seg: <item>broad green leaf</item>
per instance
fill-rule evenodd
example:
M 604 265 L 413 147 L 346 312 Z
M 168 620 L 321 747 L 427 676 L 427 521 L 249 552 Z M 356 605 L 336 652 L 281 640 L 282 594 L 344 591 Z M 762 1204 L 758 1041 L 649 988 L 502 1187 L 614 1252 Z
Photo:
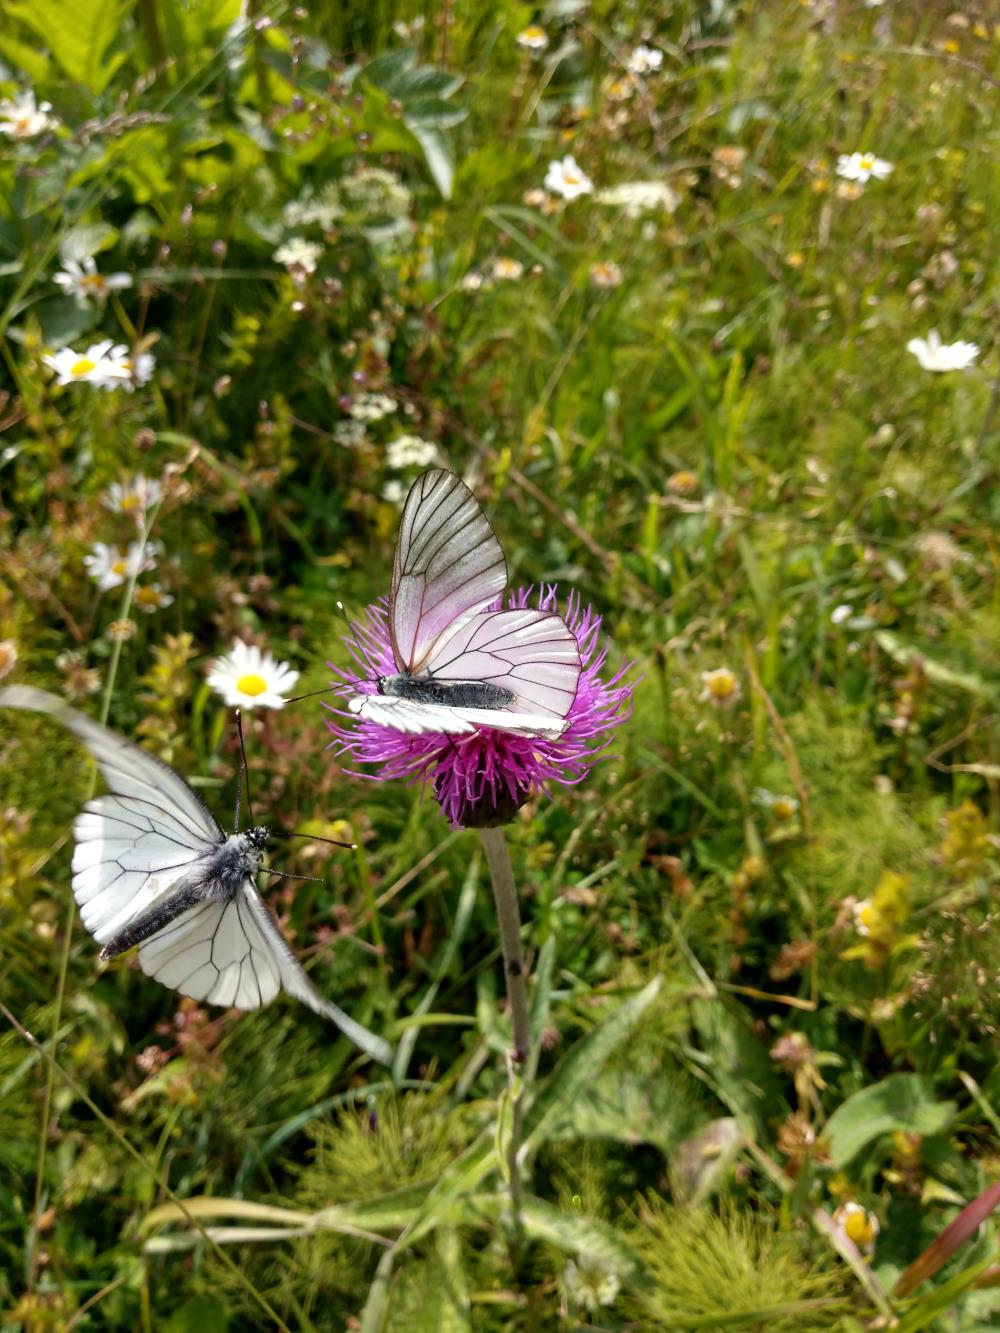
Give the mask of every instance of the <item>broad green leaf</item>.
M 760 1134 L 765 1132 L 769 1108 L 777 1102 L 781 1094 L 781 1086 L 765 1049 L 751 1030 L 742 1010 L 735 1010 L 719 999 L 696 1000 L 690 1008 L 716 1092 L 733 1113 L 753 1122 Z
M 525 1115 L 524 1138 L 524 1152 L 533 1152 L 544 1142 L 569 1106 L 590 1086 L 614 1051 L 627 1039 L 646 1010 L 658 996 L 662 981 L 657 977 L 639 992 L 626 1001 L 600 1025 L 585 1037 L 566 1055 L 536 1094 Z
M 26 43 L 17 40 L 8 33 L 0 33 L 0 54 L 15 67 L 23 71 L 34 84 L 44 84 L 52 77 L 51 62 L 46 53 Z
M 929 656 L 913 645 L 905 643 L 898 635 L 889 630 L 878 630 L 874 636 L 880 647 L 895 661 L 904 666 L 908 666 L 915 657 L 919 657 L 922 668 L 930 680 L 939 684 L 963 690 L 987 701 L 995 702 L 998 694 L 997 684 L 971 672 L 961 670 L 940 662 Z
M 72 81 L 96 96 L 103 92 L 126 57 L 122 51 L 111 55 L 108 50 L 124 29 L 123 19 L 128 8 L 127 0 L 75 0 L 69 8 L 60 0 L 7 0 L 7 18 L 16 18 L 37 35 L 48 48 L 54 59 Z
M 956 1112 L 956 1103 L 949 1101 L 937 1101 L 930 1083 L 918 1075 L 900 1073 L 891 1075 L 879 1083 L 862 1089 L 847 1099 L 831 1116 L 824 1130 L 828 1142 L 832 1165 L 836 1169 L 842 1168 L 872 1140 L 896 1130 L 915 1132 L 925 1136 L 942 1133 L 949 1127 Z

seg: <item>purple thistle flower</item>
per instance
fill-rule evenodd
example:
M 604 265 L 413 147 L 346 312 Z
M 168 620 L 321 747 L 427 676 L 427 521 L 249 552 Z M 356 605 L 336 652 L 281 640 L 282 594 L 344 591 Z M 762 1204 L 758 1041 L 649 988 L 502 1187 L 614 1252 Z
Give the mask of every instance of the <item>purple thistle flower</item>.
M 379 780 L 402 779 L 429 783 L 452 827 L 484 827 L 507 823 L 533 792 L 549 790 L 551 783 L 574 785 L 582 781 L 599 758 L 604 757 L 614 731 L 631 713 L 632 685 L 624 680 L 633 663 L 626 663 L 607 681 L 602 678 L 608 649 L 599 642 L 602 619 L 572 591 L 562 616 L 578 643 L 582 667 L 576 697 L 566 717 L 566 729 L 557 737 L 530 737 L 487 726 L 458 736 L 439 733 L 406 734 L 338 709 L 330 710 L 351 724 L 327 719 L 340 753 L 359 763 L 379 765 L 381 772 L 360 775 Z M 359 668 L 358 676 L 329 664 L 338 678 L 333 687 L 344 694 L 375 693 L 377 676 L 391 676 L 397 671 L 390 640 L 386 599 L 368 607 L 354 627 L 355 638 L 346 641 Z M 553 585 L 542 588 L 536 600 L 539 610 L 558 613 L 557 588 Z M 534 590 L 527 588 L 509 595 L 508 609 L 527 609 Z

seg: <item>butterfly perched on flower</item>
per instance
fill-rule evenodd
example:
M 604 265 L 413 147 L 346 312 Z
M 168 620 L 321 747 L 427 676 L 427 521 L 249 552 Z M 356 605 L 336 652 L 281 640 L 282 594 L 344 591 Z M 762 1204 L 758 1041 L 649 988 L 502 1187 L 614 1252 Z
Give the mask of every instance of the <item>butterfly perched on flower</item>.
M 529 736 L 557 737 L 563 733 L 580 681 L 581 657 L 577 638 L 556 612 L 525 607 L 501 609 L 497 605 L 507 586 L 507 566 L 499 541 L 474 495 L 457 476 L 440 468 L 423 473 L 410 488 L 402 513 L 388 606 L 388 624 L 395 670 L 359 683 L 359 691 L 348 700 L 349 710 L 364 720 L 406 733 L 465 734 L 485 726 Z
M 86 803 L 76 820 L 71 886 L 85 927 L 102 946 L 101 959 L 109 960 L 139 945 L 138 962 L 145 974 L 198 1001 L 250 1010 L 269 1004 L 282 989 L 337 1025 L 357 1046 L 382 1063 L 391 1064 L 392 1048 L 321 995 L 295 957 L 255 884 L 270 833 L 262 826 L 226 835 L 198 795 L 174 770 L 154 756 L 45 691 L 25 686 L 0 688 L 0 707 L 37 711 L 53 717 L 82 740 L 95 758 L 110 791 Z

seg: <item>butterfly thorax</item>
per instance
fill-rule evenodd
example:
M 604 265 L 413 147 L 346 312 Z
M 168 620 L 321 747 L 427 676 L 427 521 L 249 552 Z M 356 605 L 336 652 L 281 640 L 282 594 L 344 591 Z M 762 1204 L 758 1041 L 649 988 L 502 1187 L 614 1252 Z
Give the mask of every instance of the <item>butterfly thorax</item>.
M 402 672 L 395 675 L 377 678 L 378 692 L 384 695 L 403 698 L 421 703 L 458 707 L 493 709 L 501 709 L 509 706 L 515 702 L 516 696 L 512 691 L 488 682 L 474 681 L 443 681 Z
M 262 827 L 256 827 L 245 832 L 232 835 L 198 863 L 197 872 L 190 877 L 201 899 L 217 901 L 234 897 L 248 878 L 255 879 L 269 836 L 269 829 Z

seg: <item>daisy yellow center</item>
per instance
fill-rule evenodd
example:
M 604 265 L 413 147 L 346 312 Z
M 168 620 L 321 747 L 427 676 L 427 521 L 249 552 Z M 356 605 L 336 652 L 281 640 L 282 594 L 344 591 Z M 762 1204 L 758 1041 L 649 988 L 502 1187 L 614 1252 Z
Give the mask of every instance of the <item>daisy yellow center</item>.
M 111 572 L 117 575 L 124 575 L 126 572 L 126 561 L 123 559 L 119 559 L 110 565 Z
M 136 602 L 141 605 L 159 606 L 161 601 L 161 594 L 156 588 L 150 587 L 141 587 L 136 590 L 135 597 Z
M 790 819 L 795 814 L 795 807 L 793 803 L 786 798 L 779 797 L 773 802 L 772 807 L 773 813 L 777 819 L 784 820 Z
M 864 1211 L 850 1214 L 845 1221 L 844 1229 L 849 1238 L 857 1245 L 864 1246 L 871 1244 L 874 1240 L 876 1235 L 875 1228 Z
M 133 513 L 141 507 L 141 502 L 139 496 L 134 493 L 123 495 L 121 503 L 121 513 Z
M 80 357 L 72 366 L 70 370 L 71 375 L 78 377 L 85 377 L 96 369 L 96 363 L 92 360 L 86 357 Z
M 863 169 L 869 171 L 873 168 L 875 161 L 874 155 L 870 154 L 863 154 L 861 158 L 860 164 Z
M 29 133 L 32 123 L 32 115 L 25 113 L 15 119 L 15 128 L 17 133 Z
M 92 274 L 81 277 L 79 281 L 81 286 L 91 287 L 95 289 L 103 289 L 106 285 L 106 280 L 101 274 Z
M 729 697 L 734 693 L 736 686 L 735 678 L 730 673 L 715 675 L 707 682 L 709 691 L 715 698 L 724 699 Z
M 536 25 L 531 25 L 523 31 L 522 36 L 525 40 L 532 40 L 536 41 L 545 37 L 546 34 L 542 28 Z
M 580 182 L 581 177 L 569 169 L 564 172 L 564 179 L 567 184 L 573 185 Z
M 267 682 L 257 673 L 248 673 L 240 677 L 236 683 L 236 689 L 241 693 L 253 697 L 263 694 L 267 689 Z

